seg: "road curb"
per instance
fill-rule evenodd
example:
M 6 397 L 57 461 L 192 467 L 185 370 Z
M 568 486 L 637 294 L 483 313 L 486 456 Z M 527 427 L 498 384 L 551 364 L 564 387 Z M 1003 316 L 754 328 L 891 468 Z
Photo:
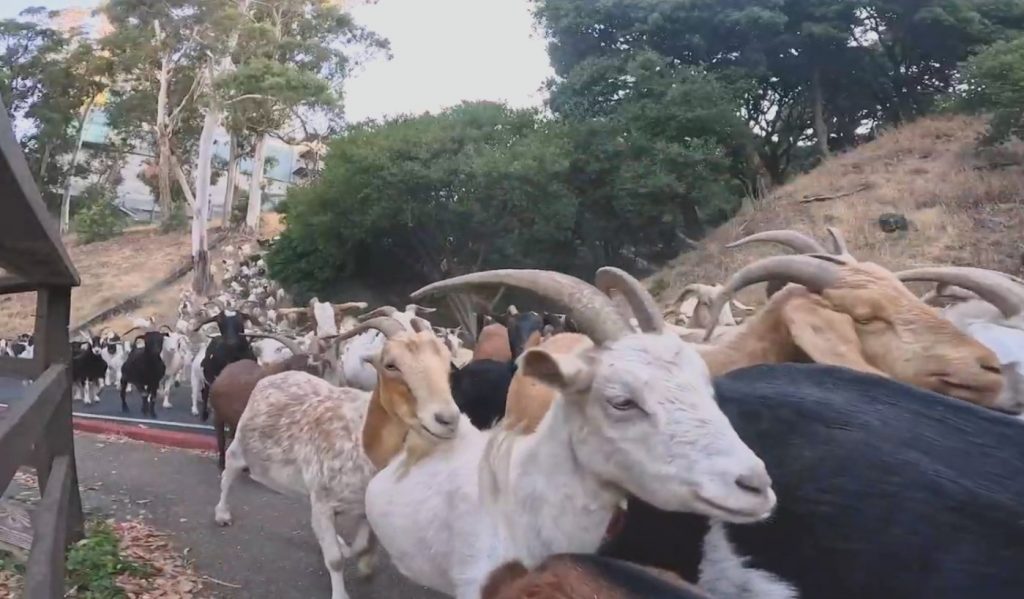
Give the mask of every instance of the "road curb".
M 208 435 L 179 431 L 172 431 L 135 424 L 125 424 L 98 419 L 73 417 L 73 428 L 77 431 L 98 434 L 106 434 L 125 437 L 149 443 L 183 449 L 217 451 L 216 439 Z

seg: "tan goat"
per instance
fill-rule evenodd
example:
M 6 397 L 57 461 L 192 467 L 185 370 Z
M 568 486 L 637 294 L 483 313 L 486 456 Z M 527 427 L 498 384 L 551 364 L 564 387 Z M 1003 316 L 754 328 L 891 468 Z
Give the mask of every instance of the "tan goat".
M 355 389 L 335 387 L 313 375 L 292 371 L 264 378 L 255 387 L 238 424 L 236 434 L 227 451 L 225 469 L 222 474 L 220 500 L 215 509 L 215 520 L 225 526 L 233 521 L 227 500 L 231 485 L 245 467 L 249 467 L 252 478 L 273 489 L 286 494 L 309 497 L 312 510 L 312 525 L 331 578 L 333 599 L 347 599 L 342 572 L 343 559 L 353 553 L 359 556 L 359 571 L 368 575 L 374 567 L 374 537 L 365 519 L 365 489 L 374 473 L 407 443 L 412 456 L 423 456 L 429 447 L 456 434 L 461 416 L 451 394 L 447 376 L 451 357 L 447 349 L 429 328 L 408 332 L 398 321 L 385 317 L 366 322 L 341 337 L 356 335 L 371 327 L 381 331 L 388 338 L 378 354 L 369 358 L 381 377 L 374 394 Z M 351 551 L 336 532 L 335 513 L 351 514 L 360 518 L 360 527 Z
M 891 271 L 872 263 L 859 262 L 846 253 L 839 255 L 776 256 L 759 260 L 734 274 L 711 307 L 715 315 L 734 293 L 748 286 L 765 281 L 794 282 L 775 295 L 761 311 L 750 318 L 731 335 L 714 344 L 698 348 L 714 375 L 757 364 L 808 361 L 837 365 L 892 378 L 984 406 L 992 406 L 1004 385 L 999 362 L 993 352 L 961 331 L 909 291 Z M 715 328 L 708 329 L 708 338 Z
M 547 412 L 551 404 L 558 395 L 558 391 L 536 379 L 525 375 L 522 369 L 518 369 L 512 378 L 508 391 L 503 426 L 511 430 L 518 430 L 524 433 L 532 433 Z M 573 355 L 592 348 L 594 344 L 588 336 L 576 333 L 561 333 L 553 336 L 539 344 L 541 348 L 553 354 L 561 355 Z

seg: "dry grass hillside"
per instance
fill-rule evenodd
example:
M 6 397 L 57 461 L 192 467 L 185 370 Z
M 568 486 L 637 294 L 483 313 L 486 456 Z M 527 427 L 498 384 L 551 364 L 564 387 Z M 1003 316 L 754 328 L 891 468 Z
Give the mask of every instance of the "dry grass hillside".
M 169 275 L 190 256 L 190 234 L 186 232 L 162 234 L 153 227 L 137 227 L 129 230 L 119 237 L 106 241 L 81 246 L 73 235 L 65 239 L 69 253 L 82 279 L 81 286 L 73 290 L 71 322 L 74 326 L 105 310 L 131 297 L 144 292 Z M 0 296 L 0 337 L 10 338 L 20 333 L 32 330 L 36 307 L 34 293 Z M 146 317 L 153 316 L 161 323 L 174 323 L 180 291 L 190 284 L 190 275 L 186 275 L 167 287 L 147 297 L 145 303 L 130 314 Z M 277 214 L 266 214 L 261 231 L 263 236 L 276 235 L 283 229 Z M 122 316 L 96 326 L 110 326 L 117 330 L 124 330 L 131 326 L 127 316 Z M 233 236 L 224 243 L 236 243 L 241 240 Z M 219 259 L 219 252 L 211 251 L 213 260 Z M 211 229 L 210 236 L 217 232 Z
M 699 249 L 681 255 L 659 273 L 649 278 L 647 284 L 664 303 L 675 299 L 684 285 L 691 282 L 724 282 L 732 272 L 760 257 L 791 251 L 774 244 L 755 244 L 731 251 L 723 246 L 744 236 L 766 230 L 792 228 L 827 242 L 826 226 L 837 226 L 844 234 L 852 253 L 860 260 L 877 262 L 892 269 L 939 264 L 979 266 L 1024 276 L 1024 161 L 1021 147 L 1006 147 L 979 152 L 975 141 L 986 125 L 981 119 L 958 116 L 930 117 L 880 135 L 877 140 L 831 159 L 819 167 L 773 192 L 770 197 L 747 207 L 701 242 Z M 878 217 L 887 212 L 903 213 L 910 222 L 909 230 L 885 234 L 878 225 Z M 801 203 L 802 199 L 855 192 L 850 195 L 830 200 Z M 755 287 L 740 296 L 754 302 L 765 295 Z

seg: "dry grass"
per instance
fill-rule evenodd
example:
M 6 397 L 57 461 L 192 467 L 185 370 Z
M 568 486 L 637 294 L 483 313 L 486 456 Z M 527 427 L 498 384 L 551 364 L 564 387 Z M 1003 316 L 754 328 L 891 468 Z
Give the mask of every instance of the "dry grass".
M 647 282 L 666 301 L 672 300 L 688 282 L 720 283 L 740 267 L 760 257 L 789 251 L 773 244 L 758 244 L 730 251 L 723 246 L 746 235 L 766 230 L 793 228 L 826 242 L 825 226 L 835 226 L 843 232 L 851 251 L 861 260 L 877 262 L 892 269 L 934 264 L 972 265 L 1024 276 L 1024 165 L 1019 146 L 979 153 L 975 142 L 985 126 L 984 120 L 960 116 L 931 117 L 885 133 L 873 142 L 831 159 L 821 166 L 773 192 L 769 198 L 744 208 L 736 217 L 710 234 L 696 251 L 684 253 Z M 910 231 L 888 234 L 879 229 L 878 216 L 889 211 L 904 214 L 910 221 Z M 801 205 L 802 198 L 852 191 L 867 186 L 863 191 L 838 199 Z M 749 290 L 740 296 L 754 302 L 764 294 Z
M 72 291 L 71 322 L 73 326 L 114 305 L 149 288 L 156 282 L 170 273 L 190 256 L 190 234 L 186 232 L 162 234 L 152 226 L 129 229 L 124 235 L 107 241 L 80 246 L 73 235 L 64 238 L 70 255 L 82 279 L 82 285 Z M 0 296 L 0 336 L 9 338 L 32 330 L 36 304 L 34 293 Z M 189 283 L 191 277 L 187 275 L 174 284 L 156 294 L 131 315 L 155 316 L 158 322 L 174 324 L 179 294 Z M 262 226 L 262 237 L 278 234 L 283 228 L 277 214 L 266 214 Z M 123 316 L 102 324 L 122 330 L 128 328 L 129 317 Z M 218 251 L 211 252 L 213 260 L 218 258 Z M 237 243 L 236 239 L 227 243 Z

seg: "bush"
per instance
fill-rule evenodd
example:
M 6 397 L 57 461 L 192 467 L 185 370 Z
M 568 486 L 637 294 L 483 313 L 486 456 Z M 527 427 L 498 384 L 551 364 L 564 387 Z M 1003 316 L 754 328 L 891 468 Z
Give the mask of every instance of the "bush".
M 114 204 L 108 200 L 95 203 L 79 210 L 73 221 L 73 228 L 82 243 L 86 244 L 109 239 L 120 235 L 124 230 L 126 223 L 126 218 Z
M 184 203 L 180 202 L 172 203 L 170 212 L 162 219 L 159 229 L 163 233 L 167 233 L 186 230 L 188 228 L 190 221 L 185 209 Z
M 993 115 L 984 143 L 999 143 L 1012 136 L 1024 137 L 1024 37 L 1011 41 L 1002 41 L 989 46 L 967 61 L 963 68 L 963 74 L 965 86 L 964 99 L 969 108 L 982 111 L 992 111 Z

